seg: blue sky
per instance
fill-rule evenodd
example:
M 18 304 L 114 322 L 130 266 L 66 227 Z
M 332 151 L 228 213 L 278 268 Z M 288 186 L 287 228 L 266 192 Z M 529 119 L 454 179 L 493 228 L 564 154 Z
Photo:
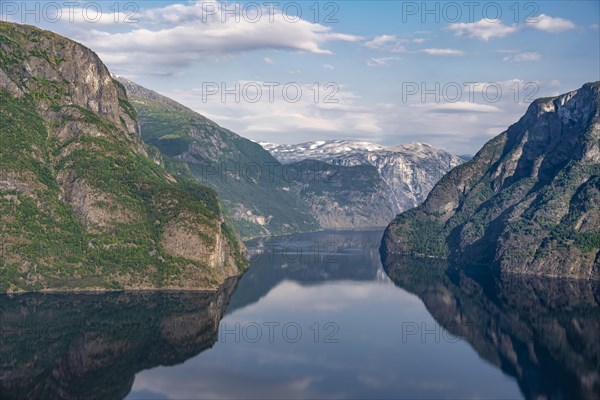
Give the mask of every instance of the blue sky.
M 98 53 L 112 71 L 177 100 L 243 136 L 260 141 L 295 143 L 321 139 L 357 139 L 388 145 L 420 141 L 461 154 L 471 154 L 521 116 L 533 98 L 560 94 L 580 87 L 585 82 L 600 80 L 600 1 L 447 2 L 375 1 L 234 2 L 166 1 L 120 2 L 116 16 L 116 2 L 80 3 L 72 9 L 60 0 L 51 8 L 47 2 L 27 2 L 29 14 L 24 13 L 22 2 L 2 1 L 2 19 L 42 26 L 84 43 Z M 223 98 L 223 88 L 231 92 Z M 96 13 L 98 3 L 103 14 Z

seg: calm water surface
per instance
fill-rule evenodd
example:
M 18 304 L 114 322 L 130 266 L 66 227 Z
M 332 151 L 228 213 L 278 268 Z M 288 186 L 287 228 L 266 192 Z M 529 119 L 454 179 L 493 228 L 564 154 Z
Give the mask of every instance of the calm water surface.
M 303 234 L 251 242 L 252 266 L 238 282 L 232 280 L 218 293 L 127 293 L 100 295 L 31 295 L 0 298 L 3 313 L 0 382 L 3 398 L 69 397 L 147 399 L 234 398 L 466 398 L 597 398 L 600 391 L 599 335 L 600 329 L 599 288 L 591 283 L 509 277 L 491 277 L 457 271 L 442 263 L 401 259 L 386 260 L 385 273 L 378 253 L 381 231 Z

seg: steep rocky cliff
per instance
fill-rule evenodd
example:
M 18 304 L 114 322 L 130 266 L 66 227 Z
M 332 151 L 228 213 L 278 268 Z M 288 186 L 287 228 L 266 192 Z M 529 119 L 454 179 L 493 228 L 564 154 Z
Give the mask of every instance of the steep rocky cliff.
M 242 245 L 232 228 L 225 222 L 217 196 L 213 191 L 183 178 L 174 178 L 149 158 L 139 134 L 136 112 L 129 102 L 124 87 L 115 81 L 95 53 L 77 43 L 50 32 L 23 25 L 0 22 L 0 290 L 83 289 L 106 288 L 214 288 L 228 277 L 239 273 L 245 264 L 242 254 Z
M 320 227 L 324 229 L 337 229 L 383 227 L 398 213 L 395 203 L 389 194 L 389 189 L 375 167 L 368 165 L 340 166 L 314 160 L 305 160 L 300 162 L 287 165 L 287 172 L 293 177 L 294 185 L 290 185 L 305 203 L 319 223 Z
M 499 268 L 504 271 L 541 275 L 600 279 L 600 82 L 586 84 L 580 89 L 557 97 L 540 99 L 531 104 L 525 115 L 505 132 L 488 142 L 471 161 L 452 170 L 435 186 L 422 206 L 399 215 L 386 230 L 381 249 L 384 256 L 394 253 L 439 257 L 448 257 L 455 262 Z

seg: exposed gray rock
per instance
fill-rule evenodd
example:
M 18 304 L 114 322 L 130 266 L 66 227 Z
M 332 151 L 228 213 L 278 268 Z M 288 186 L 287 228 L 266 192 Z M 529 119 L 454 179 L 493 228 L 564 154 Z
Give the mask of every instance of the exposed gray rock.
M 428 193 L 443 175 L 454 167 L 461 164 L 464 160 L 449 153 L 426 144 L 418 143 L 387 147 L 367 142 L 340 140 L 310 142 L 293 145 L 278 145 L 270 143 L 260 143 L 263 147 L 271 152 L 273 156 L 283 163 L 291 164 L 304 160 L 315 160 L 342 167 L 373 166 L 379 177 L 364 181 L 364 191 L 371 192 L 376 186 L 381 196 L 386 197 L 392 205 L 392 212 L 382 209 L 383 202 L 378 200 L 370 204 L 363 202 L 355 207 L 355 213 L 360 214 L 373 213 L 379 223 L 378 215 L 394 215 L 405 210 L 415 207 L 424 201 Z M 328 210 L 322 209 L 321 213 L 338 212 L 333 207 Z
M 525 115 L 505 132 L 488 142 L 472 160 L 452 170 L 435 187 L 421 206 L 398 216 L 387 229 L 382 246 L 383 255 L 391 253 L 409 254 L 433 257 L 448 257 L 455 262 L 497 267 L 504 271 L 551 276 L 600 279 L 600 97 L 599 92 L 600 82 L 585 84 L 581 89 L 551 98 L 540 99 L 531 104 Z

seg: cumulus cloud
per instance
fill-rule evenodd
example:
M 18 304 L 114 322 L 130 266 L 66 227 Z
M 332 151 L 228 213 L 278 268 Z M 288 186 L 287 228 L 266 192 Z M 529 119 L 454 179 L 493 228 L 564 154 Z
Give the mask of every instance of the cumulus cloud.
M 403 44 L 407 41 L 399 38 L 394 35 L 382 35 L 378 36 L 371 40 L 366 42 L 365 46 L 372 49 L 401 53 L 407 51 Z
M 482 19 L 476 22 L 470 23 L 453 23 L 447 28 L 457 36 L 464 36 L 477 39 L 484 41 L 494 38 L 502 38 L 514 33 L 524 27 L 530 28 L 549 33 L 560 33 L 569 30 L 574 29 L 576 25 L 571 21 L 566 19 L 540 14 L 539 16 L 528 19 L 524 25 L 519 25 L 515 24 L 508 26 L 498 19 Z
M 358 36 L 334 32 L 332 28 L 300 19 L 293 21 L 279 10 L 264 11 L 263 16 L 254 22 L 248 14 L 235 14 L 235 9 L 226 11 L 216 7 L 210 15 L 206 15 L 206 2 L 171 5 L 166 7 L 151 9 L 139 16 L 142 25 L 132 30 L 123 32 L 109 32 L 97 29 L 80 31 L 80 40 L 98 52 L 109 64 L 119 66 L 132 66 L 145 63 L 171 68 L 184 67 L 194 62 L 221 57 L 229 57 L 243 52 L 268 49 L 285 50 L 327 55 L 334 54 L 325 44 L 336 41 L 351 42 L 362 40 Z
M 292 25 L 284 23 L 267 26 L 260 24 L 240 24 L 208 26 L 192 25 L 184 25 L 156 31 L 145 29 L 138 29 L 130 32 L 113 34 L 105 32 L 92 31 L 87 40 L 93 42 L 96 49 L 123 51 L 144 51 L 175 55 L 183 53 L 200 55 L 208 53 L 228 53 L 261 49 L 280 49 L 297 50 L 320 54 L 333 54 L 330 50 L 321 48 L 321 44 L 331 40 L 352 41 L 357 40 L 354 36 L 332 33 L 331 28 L 303 21 Z
M 504 61 L 523 62 L 527 62 L 538 61 L 540 60 L 542 56 L 540 53 L 536 52 L 522 52 L 524 53 L 519 53 L 512 55 L 507 56 L 503 58 Z
M 465 52 L 460 50 L 447 48 L 429 48 L 421 50 L 421 52 L 431 55 L 438 56 L 464 56 Z
M 546 32 L 551 33 L 560 33 L 565 31 L 570 30 L 575 28 L 575 24 L 569 20 L 561 18 L 555 17 L 551 17 L 545 14 L 541 14 L 537 17 L 533 18 L 528 21 L 529 26 L 535 29 Z
M 453 32 L 457 36 L 464 36 L 478 39 L 483 41 L 487 41 L 492 38 L 500 38 L 505 37 L 517 31 L 518 29 L 517 25 L 508 26 L 503 24 L 501 20 L 496 19 L 494 20 L 483 19 L 472 23 L 453 23 L 449 25 L 448 29 Z

